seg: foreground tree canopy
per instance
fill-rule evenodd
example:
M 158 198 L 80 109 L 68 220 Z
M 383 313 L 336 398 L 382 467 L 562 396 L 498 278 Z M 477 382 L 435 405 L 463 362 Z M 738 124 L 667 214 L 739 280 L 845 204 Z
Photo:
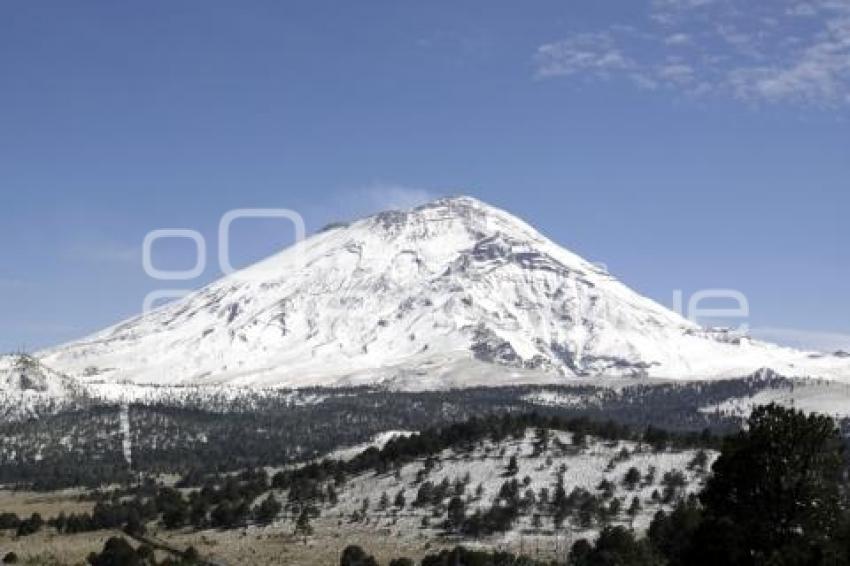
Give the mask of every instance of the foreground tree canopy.
M 566 560 L 570 566 L 850 566 L 850 509 L 847 498 L 847 465 L 842 437 L 833 419 L 771 404 L 756 408 L 749 418 L 746 429 L 724 441 L 720 456 L 714 463 L 711 476 L 701 494 L 680 501 L 672 512 L 658 511 L 645 537 L 636 538 L 634 532 L 622 526 L 605 527 L 595 541 L 578 540 Z M 444 551 L 426 557 L 421 564 L 455 566 L 537 565 L 545 564 L 528 558 L 484 551 L 470 551 L 460 547 L 450 552 Z
M 745 430 L 725 441 L 720 456 L 713 465 L 713 473 L 698 500 L 682 501 L 670 515 L 659 511 L 648 532 L 648 545 L 624 542 L 625 533 L 604 533 L 593 546 L 584 541 L 576 544 L 570 558 L 572 564 L 586 566 L 617 564 L 623 565 L 652 564 L 676 566 L 846 565 L 850 563 L 850 516 L 846 498 L 844 446 L 840 433 L 832 419 L 821 415 L 812 415 L 773 404 L 754 409 Z M 646 548 L 655 555 L 647 559 Z

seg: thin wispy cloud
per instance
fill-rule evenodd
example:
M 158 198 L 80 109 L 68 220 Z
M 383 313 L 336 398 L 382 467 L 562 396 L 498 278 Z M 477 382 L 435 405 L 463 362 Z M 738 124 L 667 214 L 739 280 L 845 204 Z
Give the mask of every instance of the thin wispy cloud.
M 646 7 L 646 16 L 638 26 L 612 25 L 604 29 L 574 31 L 561 39 L 540 45 L 534 55 L 535 76 L 539 78 L 565 77 L 604 80 L 619 77 L 641 88 L 665 88 L 692 96 L 713 96 L 731 98 L 751 104 L 790 104 L 831 108 L 850 105 L 850 0 L 779 0 L 775 2 L 752 2 L 748 0 L 651 0 Z
M 633 63 L 625 57 L 616 45 L 612 33 L 608 32 L 601 33 L 587 33 L 579 34 L 563 40 L 545 44 L 539 47 L 535 56 L 537 67 L 537 76 L 541 78 L 572 75 L 580 73 L 590 73 L 598 76 L 626 70 L 632 67 Z
M 817 15 L 818 11 L 813 4 L 806 2 L 800 2 L 786 9 L 786 14 L 790 16 L 801 17 L 813 17 Z
M 386 210 L 407 210 L 449 194 L 458 194 L 458 191 L 444 191 L 398 183 L 376 182 L 371 184 L 336 190 L 326 199 L 311 209 L 305 211 L 307 217 L 316 221 L 318 226 L 357 219 Z
M 664 39 L 664 43 L 668 45 L 684 45 L 690 43 L 691 39 L 689 35 L 685 33 L 675 33 L 668 36 Z
M 428 189 L 392 184 L 376 184 L 363 190 L 375 209 L 379 210 L 402 209 L 409 209 L 434 200 L 440 196 L 439 192 Z

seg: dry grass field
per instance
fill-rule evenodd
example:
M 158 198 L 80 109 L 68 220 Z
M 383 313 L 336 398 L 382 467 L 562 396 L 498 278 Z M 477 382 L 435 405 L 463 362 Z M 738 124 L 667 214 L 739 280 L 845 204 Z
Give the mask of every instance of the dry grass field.
M 57 515 L 61 510 L 67 514 L 74 513 L 90 512 L 94 506 L 93 501 L 81 499 L 82 490 L 66 490 L 51 492 L 42 492 L 20 491 L 0 490 L 0 512 L 15 513 L 21 517 L 27 517 L 34 513 L 40 513 L 44 519 Z
M 344 548 L 351 544 L 360 545 L 385 565 L 392 558 L 406 556 L 417 560 L 429 553 L 453 546 L 449 541 L 429 540 L 423 533 L 406 536 L 389 528 L 341 525 L 329 518 L 314 521 L 315 533 L 305 540 L 293 535 L 291 523 L 265 527 L 252 527 L 234 530 L 176 531 L 159 530 L 155 525 L 149 525 L 149 534 L 160 541 L 180 548 L 195 547 L 203 557 L 220 564 L 231 566 L 262 566 L 280 565 L 303 566 L 335 566 Z M 122 535 L 120 531 L 109 530 L 68 535 L 60 535 L 48 527 L 35 534 L 19 538 L 10 531 L 0 531 L 0 558 L 10 551 L 16 553 L 23 564 L 35 566 L 85 566 L 88 554 L 101 549 L 108 538 Z M 5 492 L 0 495 L 6 506 L 1 509 L 9 509 L 20 514 L 42 513 L 47 518 L 63 510 L 85 511 L 89 509 L 73 495 L 67 493 L 45 494 L 10 493 Z M 161 552 L 157 552 L 160 559 L 166 555 Z
M 305 540 L 292 534 L 291 524 L 278 527 L 252 528 L 227 531 L 205 531 L 201 533 L 161 533 L 161 539 L 177 546 L 185 547 L 191 545 L 203 556 L 228 565 L 247 564 L 262 566 L 280 565 L 305 566 L 323 565 L 336 566 L 344 548 L 352 544 L 359 545 L 375 556 L 382 565 L 394 558 L 405 556 L 418 560 L 426 554 L 452 545 L 427 540 L 423 537 L 405 537 L 387 529 L 374 529 L 346 526 L 338 527 L 336 521 L 319 520 L 314 523 L 315 533 Z
M 350 544 L 359 544 L 377 557 L 379 562 L 385 564 L 392 558 L 403 556 L 418 558 L 442 547 L 438 544 L 399 538 L 383 530 L 354 530 L 346 527 L 346 532 L 330 532 L 318 525 L 317 532 L 306 540 L 292 536 L 291 529 L 254 528 L 225 531 L 181 532 L 176 533 L 152 530 L 152 534 L 160 540 L 179 547 L 194 546 L 202 556 L 218 563 L 232 566 L 241 565 L 262 566 L 281 565 L 306 566 L 338 564 L 343 549 Z M 27 537 L 17 538 L 11 532 L 0 533 L 0 558 L 8 552 L 16 553 L 24 564 L 59 566 L 74 566 L 87 564 L 86 556 L 91 552 L 100 550 L 107 538 L 122 534 L 117 531 L 102 531 L 60 536 L 50 529 L 44 529 L 38 533 Z

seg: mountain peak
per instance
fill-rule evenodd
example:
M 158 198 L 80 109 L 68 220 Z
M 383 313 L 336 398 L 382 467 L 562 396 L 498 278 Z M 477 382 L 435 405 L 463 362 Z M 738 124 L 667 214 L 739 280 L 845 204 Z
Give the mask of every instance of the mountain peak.
M 557 250 L 560 260 L 579 270 L 591 271 L 595 268 L 577 256 L 555 245 L 524 221 L 510 213 L 470 196 L 454 196 L 441 198 L 407 210 L 393 210 L 381 212 L 364 220 L 361 227 L 375 235 L 380 234 L 395 246 L 406 246 L 408 250 L 422 248 L 427 241 L 438 241 L 438 247 L 418 252 L 423 260 L 449 265 L 454 261 L 472 252 L 480 245 L 492 244 L 492 239 L 497 239 L 510 248 L 530 251 L 539 246 Z M 356 231 L 357 223 L 350 226 Z
M 632 291 L 600 268 L 552 242 L 519 218 L 470 196 L 445 197 L 407 211 L 387 211 L 332 230 L 323 231 L 262 262 L 207 286 L 186 298 L 72 344 L 43 353 L 49 365 L 76 377 L 166 385 L 175 383 L 303 386 L 389 383 L 410 388 L 557 380 L 567 377 L 617 376 L 694 377 L 742 376 L 765 366 L 789 375 L 828 374 L 839 365 L 839 357 L 812 359 L 804 354 L 704 330 L 666 308 Z
M 483 210 L 496 208 L 474 197 L 467 195 L 451 195 L 449 196 L 441 197 L 429 202 L 413 208 L 416 210 L 435 208 L 445 208 L 453 210 L 470 209 L 479 209 Z
M 371 217 L 378 226 L 389 227 L 408 222 L 435 222 L 455 219 L 469 223 L 482 222 L 486 219 L 499 216 L 504 217 L 511 217 L 508 213 L 473 197 L 460 195 L 456 196 L 442 197 L 421 205 L 405 210 L 389 210 L 380 212 Z

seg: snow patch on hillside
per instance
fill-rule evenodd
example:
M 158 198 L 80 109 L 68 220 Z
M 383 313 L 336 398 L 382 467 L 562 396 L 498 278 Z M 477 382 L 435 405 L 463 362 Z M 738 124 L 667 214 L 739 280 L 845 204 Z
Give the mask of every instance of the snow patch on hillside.
M 0 356 L 0 420 L 18 420 L 73 406 L 77 403 L 84 402 L 88 395 L 87 390 L 75 380 L 48 367 L 36 358 L 25 354 Z
M 405 438 L 417 433 L 415 431 L 397 430 L 390 430 L 378 434 L 374 436 L 368 441 L 355 445 L 334 450 L 321 459 L 340 460 L 349 460 L 368 449 L 373 447 L 380 450 L 390 441 L 397 438 Z
M 788 386 L 763 390 L 750 397 L 732 398 L 719 403 L 704 407 L 700 410 L 707 413 L 719 413 L 744 419 L 748 417 L 754 407 L 774 403 L 794 408 L 810 413 L 819 413 L 829 415 L 837 419 L 850 418 L 850 385 L 822 380 L 794 381 Z
M 353 522 L 377 530 L 387 529 L 387 536 L 416 540 L 426 534 L 428 539 L 441 532 L 447 500 L 442 503 L 443 514 L 435 514 L 433 506 L 415 507 L 417 491 L 425 480 L 436 485 L 446 480 L 452 485 L 465 479 L 464 495 L 467 517 L 477 510 L 484 511 L 491 506 L 503 483 L 511 479 L 518 479 L 522 494 L 531 489 L 539 499 L 540 489 L 546 489 L 552 498 L 558 476 L 562 477 L 566 493 L 579 488 L 598 495 L 600 482 L 607 479 L 615 485 L 613 499 L 621 499 L 621 511 L 609 521 L 644 531 L 658 509 L 670 509 L 674 502 L 663 503 L 652 494 L 663 491 L 662 479 L 667 472 L 678 471 L 684 474 L 686 484 L 676 497 L 685 497 L 700 490 L 717 453 L 706 451 L 705 467 L 697 468 L 690 466 L 698 450 L 668 450 L 657 452 L 648 446 L 629 441 L 604 441 L 590 437 L 583 448 L 574 447 L 572 433 L 552 432 L 549 451 L 535 451 L 535 433 L 529 430 L 525 437 L 500 442 L 482 441 L 469 451 L 449 449 L 435 455 L 437 465 L 429 472 L 420 476 L 426 460 L 421 459 L 384 474 L 364 473 L 349 480 L 340 488 L 337 505 L 324 504 L 316 523 L 323 529 L 338 530 Z M 563 545 L 563 538 L 593 537 L 600 525 L 584 526 L 568 519 L 560 529 L 555 529 L 552 517 L 544 512 L 536 526 L 533 516 L 541 512 L 532 510 L 521 516 L 509 532 L 491 536 L 486 544 L 514 544 L 521 537 L 530 542 L 540 538 L 548 546 L 554 545 L 557 536 Z M 636 467 L 644 479 L 654 467 L 654 479 L 650 482 L 643 481 L 633 489 L 627 489 L 622 480 L 630 467 Z M 642 507 L 633 519 L 625 512 L 635 496 Z M 506 470 L 511 455 L 517 457 L 518 471 L 509 477 Z M 400 491 L 406 506 L 397 508 L 392 504 Z M 390 502 L 385 510 L 379 506 L 384 493 Z M 481 496 L 476 495 L 480 484 Z M 423 528 L 423 519 L 429 524 Z

